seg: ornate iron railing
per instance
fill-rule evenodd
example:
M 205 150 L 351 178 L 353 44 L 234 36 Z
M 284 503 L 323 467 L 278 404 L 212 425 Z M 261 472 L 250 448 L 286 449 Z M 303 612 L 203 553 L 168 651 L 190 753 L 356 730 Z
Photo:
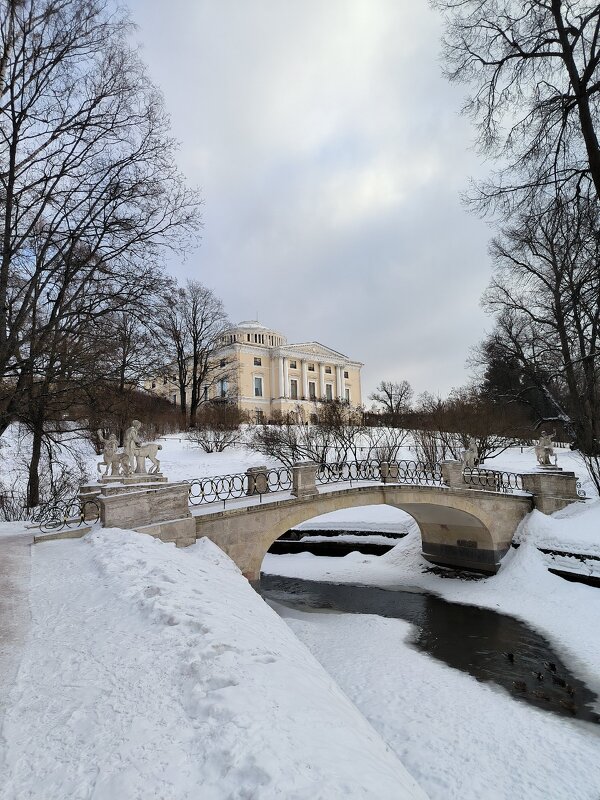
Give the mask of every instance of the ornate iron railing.
M 390 462 L 382 462 L 378 460 L 361 461 L 323 464 L 319 466 L 316 479 L 319 484 L 342 482 L 365 481 L 383 481 L 387 483 L 395 483 L 432 486 L 438 486 L 443 483 L 440 465 L 438 465 L 432 470 L 423 462 L 408 460 L 401 460 Z
M 463 477 L 464 481 L 467 485 L 479 487 L 498 492 L 510 493 L 514 491 L 523 491 L 522 475 L 512 472 L 466 467 L 463 472 Z
M 189 504 L 195 506 L 238 499 L 244 497 L 261 496 L 274 492 L 291 490 L 292 484 L 292 470 L 286 466 L 264 470 L 192 479 L 185 481 L 189 487 Z M 410 484 L 434 486 L 443 484 L 440 466 L 431 471 L 424 463 L 407 460 L 392 462 L 381 462 L 377 460 L 365 460 L 361 461 L 334 463 L 330 462 L 319 465 L 316 477 L 317 484 L 346 483 L 366 481 Z M 382 476 L 382 463 L 386 464 L 386 475 Z
M 220 476 L 212 476 L 185 481 L 189 486 L 189 501 L 191 505 L 206 504 L 249 496 L 261 495 L 273 492 L 289 490 L 292 485 L 291 469 L 285 467 L 265 470 L 253 475 L 245 472 Z
M 70 499 L 45 508 L 39 520 L 40 530 L 45 533 L 58 532 L 66 528 L 75 529 L 84 525 L 93 525 L 100 517 L 100 506 L 95 500 L 90 499 L 83 501 L 77 496 Z
M 381 480 L 381 466 L 379 461 L 373 460 L 363 460 L 365 461 L 341 462 L 329 462 L 319 465 L 316 476 L 316 482 L 319 484 L 325 484 L 342 482 L 363 481 L 377 481 Z

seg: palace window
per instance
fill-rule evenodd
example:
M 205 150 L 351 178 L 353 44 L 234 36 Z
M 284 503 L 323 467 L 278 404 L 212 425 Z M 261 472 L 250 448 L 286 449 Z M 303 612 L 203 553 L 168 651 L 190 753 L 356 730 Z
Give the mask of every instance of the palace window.
M 208 399 L 208 386 L 204 386 L 203 389 L 203 401 L 205 401 L 205 403 Z
M 263 378 L 260 376 L 254 376 L 254 397 L 263 397 Z
M 349 373 L 348 371 L 344 371 L 344 378 L 347 379 L 349 378 Z
M 308 367 L 308 371 L 315 371 L 315 365 L 313 364 L 309 364 Z
M 256 423 L 261 425 L 264 424 L 264 414 L 262 410 L 258 409 L 255 410 L 255 415 Z
M 332 370 L 331 366 L 326 366 L 325 369 L 325 373 L 328 374 L 332 374 Z
M 224 399 L 227 395 L 228 387 L 228 381 L 225 379 L 221 379 L 219 382 L 218 386 L 219 390 L 219 397 Z
M 290 395 L 291 399 L 296 400 L 298 399 L 298 382 L 295 378 L 290 381 Z
M 262 361 L 260 357 L 254 357 L 254 366 L 260 366 L 262 365 Z
M 297 369 L 297 362 L 295 361 L 290 361 L 290 365 L 289 365 L 291 369 Z
M 325 387 L 326 393 L 326 400 L 331 401 L 333 400 L 333 389 L 332 384 L 327 383 Z
M 345 389 L 345 401 L 348 403 L 350 403 L 350 390 L 347 386 Z
M 309 399 L 314 400 L 316 399 L 316 384 L 313 380 L 308 383 L 309 393 Z

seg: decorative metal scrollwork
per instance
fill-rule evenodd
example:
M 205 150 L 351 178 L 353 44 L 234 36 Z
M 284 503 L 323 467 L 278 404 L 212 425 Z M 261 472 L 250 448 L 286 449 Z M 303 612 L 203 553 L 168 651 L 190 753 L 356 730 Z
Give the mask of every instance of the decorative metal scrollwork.
M 465 468 L 463 472 L 463 476 L 465 483 L 472 486 L 476 486 L 498 492 L 510 493 L 516 490 L 523 491 L 522 475 L 511 472 L 477 468 Z
M 247 473 L 240 473 L 221 476 L 213 476 L 186 481 L 189 485 L 189 501 L 192 506 L 236 499 L 246 496 L 261 495 L 266 493 L 289 490 L 292 485 L 292 478 L 290 469 L 286 467 L 267 469 L 251 476 Z
M 75 529 L 84 525 L 92 525 L 97 522 L 100 517 L 100 511 L 99 504 L 94 500 L 89 499 L 82 502 L 77 496 L 68 500 L 46 508 L 40 520 L 40 530 L 45 533 L 59 532 L 64 529 Z

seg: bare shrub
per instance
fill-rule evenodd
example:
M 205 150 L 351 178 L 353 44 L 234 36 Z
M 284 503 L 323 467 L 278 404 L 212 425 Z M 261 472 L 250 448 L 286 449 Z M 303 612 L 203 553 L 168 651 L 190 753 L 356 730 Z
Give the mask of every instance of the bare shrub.
M 241 426 L 248 421 L 247 415 L 235 405 L 226 403 L 209 403 L 201 407 L 196 418 L 196 426 L 187 433 L 188 440 L 208 453 L 217 452 L 222 452 L 229 447 L 243 443 L 246 434 Z

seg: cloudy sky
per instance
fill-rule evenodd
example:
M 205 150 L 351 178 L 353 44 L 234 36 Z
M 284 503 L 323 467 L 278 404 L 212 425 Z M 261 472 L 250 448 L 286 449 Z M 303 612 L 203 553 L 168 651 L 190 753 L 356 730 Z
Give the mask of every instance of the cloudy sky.
M 424 0 L 130 0 L 129 4 L 150 73 L 163 92 L 180 145 L 179 163 L 190 184 L 201 187 L 204 200 L 202 246 L 184 262 L 169 265 L 180 278 L 194 277 L 212 288 L 223 300 L 233 322 L 255 318 L 285 334 L 291 342 L 317 340 L 364 363 L 364 398 L 381 379 L 408 379 L 416 389 L 443 393 L 466 380 L 465 362 L 470 348 L 492 324 L 479 307 L 479 298 L 489 279 L 488 226 L 462 208 L 459 197 L 470 177 L 488 169 L 473 152 L 470 122 L 459 115 L 463 90 L 442 78 L 439 54 L 440 20 Z

